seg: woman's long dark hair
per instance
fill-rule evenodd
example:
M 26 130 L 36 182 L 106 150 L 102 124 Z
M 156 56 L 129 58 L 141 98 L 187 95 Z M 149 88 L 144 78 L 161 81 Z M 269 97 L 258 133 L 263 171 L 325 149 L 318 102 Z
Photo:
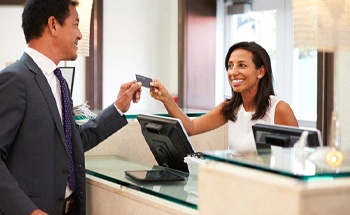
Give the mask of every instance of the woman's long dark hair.
M 265 75 L 260 80 L 257 93 L 253 101 L 256 106 L 256 110 L 252 117 L 252 120 L 260 119 L 265 116 L 266 112 L 270 105 L 270 95 L 275 95 L 273 87 L 273 77 L 270 58 L 268 54 L 264 48 L 254 42 L 239 42 L 230 47 L 228 51 L 226 56 L 225 63 L 226 71 L 228 71 L 228 63 L 230 56 L 233 51 L 237 49 L 241 49 L 246 50 L 252 53 L 253 57 L 253 61 L 257 69 L 264 65 L 266 71 Z M 237 117 L 238 108 L 243 102 L 241 93 L 234 92 L 232 88 L 232 97 L 226 100 L 223 107 L 222 111 L 225 118 L 229 120 L 236 121 Z

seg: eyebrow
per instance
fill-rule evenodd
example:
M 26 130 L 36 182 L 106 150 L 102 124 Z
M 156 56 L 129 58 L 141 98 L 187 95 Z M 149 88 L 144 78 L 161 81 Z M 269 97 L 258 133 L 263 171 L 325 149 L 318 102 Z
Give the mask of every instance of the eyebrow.
M 238 60 L 238 63 L 242 63 L 242 62 L 246 63 L 250 63 L 248 61 L 244 60 Z M 229 61 L 227 62 L 229 63 L 233 63 L 233 61 L 231 60 Z

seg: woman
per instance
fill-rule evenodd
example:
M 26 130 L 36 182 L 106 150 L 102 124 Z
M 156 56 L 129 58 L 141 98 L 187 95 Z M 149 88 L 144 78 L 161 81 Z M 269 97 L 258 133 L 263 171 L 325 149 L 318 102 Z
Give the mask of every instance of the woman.
M 229 124 L 228 128 L 229 132 L 228 143 L 230 149 L 235 150 L 243 151 L 256 149 L 252 128 L 255 123 L 276 124 L 292 126 L 298 126 L 298 123 L 290 106 L 285 102 L 276 97 L 273 88 L 273 78 L 270 57 L 264 48 L 254 42 L 240 42 L 230 47 L 226 56 L 225 63 L 228 78 L 233 94 L 231 98 L 227 99 L 207 113 L 197 118 L 193 119 L 188 118 L 187 115 L 180 110 L 167 90 L 158 80 L 154 80 L 151 84 L 154 88 L 150 93 L 152 97 L 163 103 L 170 116 L 177 118 L 181 120 L 189 136 L 206 132 L 217 128 L 228 122 Z

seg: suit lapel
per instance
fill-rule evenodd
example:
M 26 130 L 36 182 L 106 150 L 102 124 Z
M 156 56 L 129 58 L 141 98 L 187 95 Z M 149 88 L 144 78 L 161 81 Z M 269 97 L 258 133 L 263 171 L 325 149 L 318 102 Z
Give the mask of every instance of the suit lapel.
M 42 71 L 40 69 L 28 54 L 24 53 L 21 58 L 21 61 L 25 63 L 32 72 L 36 74 L 35 79 L 43 95 L 52 114 L 53 119 L 56 125 L 56 127 L 59 133 L 65 148 L 67 149 L 64 131 L 60 116 L 58 111 L 56 102 L 52 93 L 52 91 L 45 76 L 44 76 Z

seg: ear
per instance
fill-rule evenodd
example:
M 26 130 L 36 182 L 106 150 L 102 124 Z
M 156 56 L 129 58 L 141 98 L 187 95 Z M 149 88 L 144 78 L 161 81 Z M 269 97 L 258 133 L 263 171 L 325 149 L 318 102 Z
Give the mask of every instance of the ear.
M 263 78 L 266 73 L 266 69 L 264 65 L 262 66 L 258 69 L 258 79 L 259 79 Z
M 48 19 L 48 26 L 47 24 L 49 32 L 54 36 L 57 36 L 58 32 L 57 33 L 58 27 L 58 23 L 55 17 L 51 16 Z

